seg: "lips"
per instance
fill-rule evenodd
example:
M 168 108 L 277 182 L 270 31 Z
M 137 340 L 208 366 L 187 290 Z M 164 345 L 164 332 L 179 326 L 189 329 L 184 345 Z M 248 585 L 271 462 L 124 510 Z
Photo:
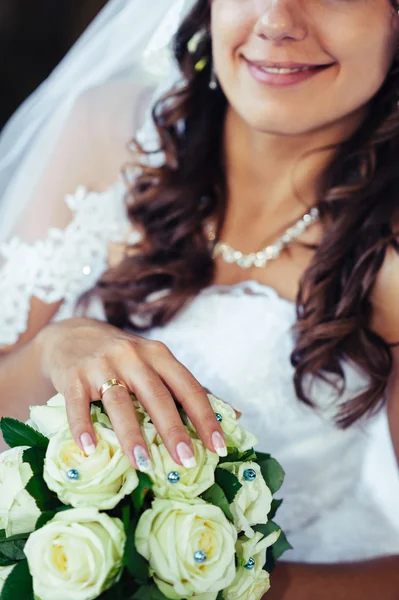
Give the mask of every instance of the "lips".
M 260 84 L 275 87 L 285 87 L 301 83 L 311 79 L 320 72 L 327 69 L 335 63 L 325 64 L 309 64 L 289 62 L 285 62 L 255 61 L 251 61 L 243 57 L 249 72 L 254 79 Z
M 315 64 L 292 62 L 280 62 L 262 61 L 252 60 L 245 58 L 248 63 L 256 67 L 266 71 L 270 69 L 271 70 L 282 69 L 292 71 L 300 71 L 314 69 L 319 69 L 326 68 L 332 65 L 334 63 Z

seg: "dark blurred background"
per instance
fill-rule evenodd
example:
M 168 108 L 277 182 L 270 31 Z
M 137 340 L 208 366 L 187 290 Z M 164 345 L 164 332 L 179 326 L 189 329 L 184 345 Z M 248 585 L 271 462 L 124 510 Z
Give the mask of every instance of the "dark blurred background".
M 21 103 L 49 74 L 108 0 L 0 0 L 0 129 L 14 111 Z

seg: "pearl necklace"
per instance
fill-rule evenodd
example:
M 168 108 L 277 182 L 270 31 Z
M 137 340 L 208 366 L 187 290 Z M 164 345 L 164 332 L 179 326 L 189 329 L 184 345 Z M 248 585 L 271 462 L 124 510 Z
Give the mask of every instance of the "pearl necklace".
M 274 243 L 265 247 L 259 251 L 245 254 L 235 249 L 227 243 L 222 241 L 216 241 L 216 228 L 214 222 L 209 220 L 205 225 L 205 230 L 210 243 L 212 243 L 212 255 L 214 259 L 220 256 L 224 262 L 231 264 L 235 264 L 244 269 L 248 269 L 253 266 L 261 268 L 266 266 L 269 261 L 277 259 L 285 248 L 298 238 L 313 224 L 319 220 L 319 210 L 314 206 L 300 219 L 291 227 L 289 227 L 281 237 Z

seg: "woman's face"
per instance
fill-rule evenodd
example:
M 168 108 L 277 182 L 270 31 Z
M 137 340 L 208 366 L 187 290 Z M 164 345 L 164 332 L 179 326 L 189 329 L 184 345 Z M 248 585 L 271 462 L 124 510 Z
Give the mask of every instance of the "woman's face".
M 363 112 L 364 107 L 382 85 L 393 61 L 399 41 L 399 18 L 389 0 L 212 0 L 212 32 L 215 69 L 220 83 L 233 110 L 252 128 L 258 131 L 290 135 L 309 133 L 337 122 L 344 122 Z M 272 71 L 277 68 L 287 68 L 291 71 L 276 73 Z

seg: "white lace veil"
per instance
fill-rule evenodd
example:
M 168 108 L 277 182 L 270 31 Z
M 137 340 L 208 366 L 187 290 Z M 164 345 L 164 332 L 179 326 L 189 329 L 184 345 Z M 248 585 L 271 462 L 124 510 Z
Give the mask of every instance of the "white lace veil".
M 32 192 L 47 165 L 76 99 L 86 90 L 110 81 L 125 77 L 139 81 L 149 79 L 159 81 L 162 90 L 176 78 L 171 58 L 170 41 L 184 14 L 192 5 L 195 0 L 154 0 L 150 5 L 142 0 L 110 0 L 98 16 L 51 75 L 22 105 L 4 128 L 0 138 L 0 242 L 7 238 L 19 216 L 26 206 Z M 144 130 L 149 137 L 151 130 L 148 122 Z

